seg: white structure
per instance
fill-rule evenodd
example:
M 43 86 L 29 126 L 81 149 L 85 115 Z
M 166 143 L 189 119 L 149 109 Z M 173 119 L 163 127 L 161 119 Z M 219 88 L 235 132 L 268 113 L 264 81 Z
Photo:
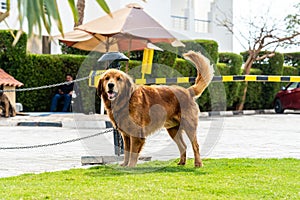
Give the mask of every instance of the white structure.
M 219 51 L 224 52 L 224 51 L 233 52 L 233 35 L 223 27 L 218 25 L 218 21 L 228 20 L 232 22 L 233 18 L 233 0 L 154 0 L 150 0 L 146 3 L 140 0 L 121 0 L 117 1 L 113 0 L 106 0 L 112 12 L 113 11 L 124 7 L 130 3 L 135 2 L 141 5 L 148 14 L 161 23 L 164 27 L 168 29 L 179 39 L 208 39 L 215 40 L 219 45 Z M 73 18 L 67 1 L 56 1 L 58 2 L 62 20 L 63 20 L 64 31 L 68 32 L 73 30 Z M 104 15 L 105 14 L 99 6 L 97 5 L 95 0 L 86 0 L 84 23 Z M 11 16 L 6 20 L 10 27 L 18 29 L 17 12 L 11 12 Z M 42 51 L 42 42 L 36 42 L 35 40 L 34 45 L 29 45 L 32 52 L 39 53 L 46 52 L 48 51 Z M 60 52 L 60 47 L 52 42 L 51 47 L 51 53 L 55 54 Z M 16 1 L 11 1 L 12 10 L 16 10 Z M 4 23 L 0 23 L 0 29 L 7 29 L 7 27 Z M 51 35 L 56 35 L 60 33 L 54 28 Z M 4 3 L 6 0 L 0 0 L 0 3 Z

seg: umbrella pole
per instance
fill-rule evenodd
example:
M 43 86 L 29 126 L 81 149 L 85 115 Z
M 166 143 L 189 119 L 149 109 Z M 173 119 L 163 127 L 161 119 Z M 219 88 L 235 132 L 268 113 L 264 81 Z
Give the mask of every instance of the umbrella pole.
M 129 60 L 128 62 L 127 60 L 125 68 L 125 72 L 128 73 L 129 64 Z M 130 56 L 130 52 L 127 54 L 129 54 L 128 57 Z
M 128 48 L 127 56 L 129 59 L 130 61 L 130 56 L 131 44 L 132 40 L 131 36 L 130 36 Z M 126 64 L 125 72 L 128 73 L 129 64 L 129 60 Z
M 100 98 L 100 114 L 104 114 L 104 100 L 103 102 L 102 98 Z M 105 48 L 107 53 L 109 50 L 109 39 L 110 38 L 106 37 Z M 108 65 L 106 61 L 105 63 L 105 70 L 108 66 L 106 65 Z

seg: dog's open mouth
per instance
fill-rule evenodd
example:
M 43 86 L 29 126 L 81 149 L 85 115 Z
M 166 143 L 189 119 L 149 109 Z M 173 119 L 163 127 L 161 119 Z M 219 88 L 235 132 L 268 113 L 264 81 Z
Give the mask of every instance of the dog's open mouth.
M 117 94 L 117 92 L 110 90 L 107 92 L 108 98 L 110 100 L 112 100 L 116 98 Z

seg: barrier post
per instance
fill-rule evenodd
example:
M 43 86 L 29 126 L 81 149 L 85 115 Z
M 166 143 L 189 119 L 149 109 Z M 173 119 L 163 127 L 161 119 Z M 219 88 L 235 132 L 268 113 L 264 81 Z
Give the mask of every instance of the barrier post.
M 151 74 L 152 70 L 152 62 L 154 54 L 154 49 L 151 49 L 145 48 L 143 54 L 142 69 L 141 68 L 142 75 L 142 79 L 144 79 L 145 74 Z

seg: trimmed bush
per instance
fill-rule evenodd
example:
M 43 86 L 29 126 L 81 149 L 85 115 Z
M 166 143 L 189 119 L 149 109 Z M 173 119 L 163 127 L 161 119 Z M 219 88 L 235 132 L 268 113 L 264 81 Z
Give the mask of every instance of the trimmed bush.
M 300 67 L 300 52 L 294 52 L 290 53 L 286 53 L 282 54 L 284 55 L 284 63 L 289 65 L 292 66 L 296 67 Z
M 300 75 L 300 52 L 295 52 L 291 53 L 284 53 L 284 63 L 290 66 L 296 67 L 298 70 L 298 74 L 296 75 Z
M 216 41 L 210 40 L 203 40 L 198 39 L 194 40 L 188 40 L 182 41 L 185 45 L 185 47 L 178 47 L 179 55 L 181 55 L 185 52 L 189 51 L 190 50 L 197 51 L 195 52 L 199 51 L 201 52 L 213 62 L 211 63 L 217 63 L 218 61 L 218 45 Z
M 265 83 L 259 82 L 248 82 L 248 86 L 247 90 L 246 99 L 244 106 L 244 108 L 245 110 L 262 109 L 264 108 L 264 100 L 263 96 L 266 94 L 264 94 L 263 85 Z M 262 70 L 253 68 L 250 71 L 250 75 L 262 75 Z M 239 93 L 239 97 L 241 98 L 243 94 L 243 90 L 245 87 L 246 82 L 242 82 L 241 85 Z
M 22 34 L 18 42 L 15 46 L 12 46 L 14 39 L 12 35 L 9 31 L 4 30 L 0 30 L 0 59 L 1 63 L 0 68 L 4 69 L 6 72 L 13 76 L 17 75 L 16 74 L 16 70 L 20 64 L 26 56 L 26 50 L 27 38 L 26 34 Z M 14 34 L 18 32 L 13 30 Z
M 219 68 L 221 75 L 240 75 L 242 70 L 241 70 L 243 59 L 242 61 L 242 56 L 239 55 L 234 53 L 230 53 L 226 52 L 227 53 L 219 53 L 219 62 L 226 65 L 223 67 Z M 223 84 L 225 88 L 226 92 L 226 96 L 227 108 L 229 110 L 235 110 L 237 104 L 238 104 L 240 96 L 239 95 L 239 87 L 241 86 L 241 82 L 224 82 Z
M 28 88 L 35 87 L 60 83 L 65 81 L 65 74 L 70 73 L 76 76 L 78 70 L 85 57 L 79 56 L 61 55 L 57 56 L 49 55 L 40 55 L 30 54 L 26 56 L 26 57 L 16 70 L 15 78 L 24 83 L 24 88 Z M 17 98 L 18 102 L 22 103 L 25 111 L 35 112 L 36 111 L 49 111 L 52 97 L 57 88 L 56 87 L 47 89 L 22 92 L 17 93 Z
M 282 75 L 287 76 L 298 76 L 299 74 L 298 68 L 291 66 L 283 66 L 283 70 Z

